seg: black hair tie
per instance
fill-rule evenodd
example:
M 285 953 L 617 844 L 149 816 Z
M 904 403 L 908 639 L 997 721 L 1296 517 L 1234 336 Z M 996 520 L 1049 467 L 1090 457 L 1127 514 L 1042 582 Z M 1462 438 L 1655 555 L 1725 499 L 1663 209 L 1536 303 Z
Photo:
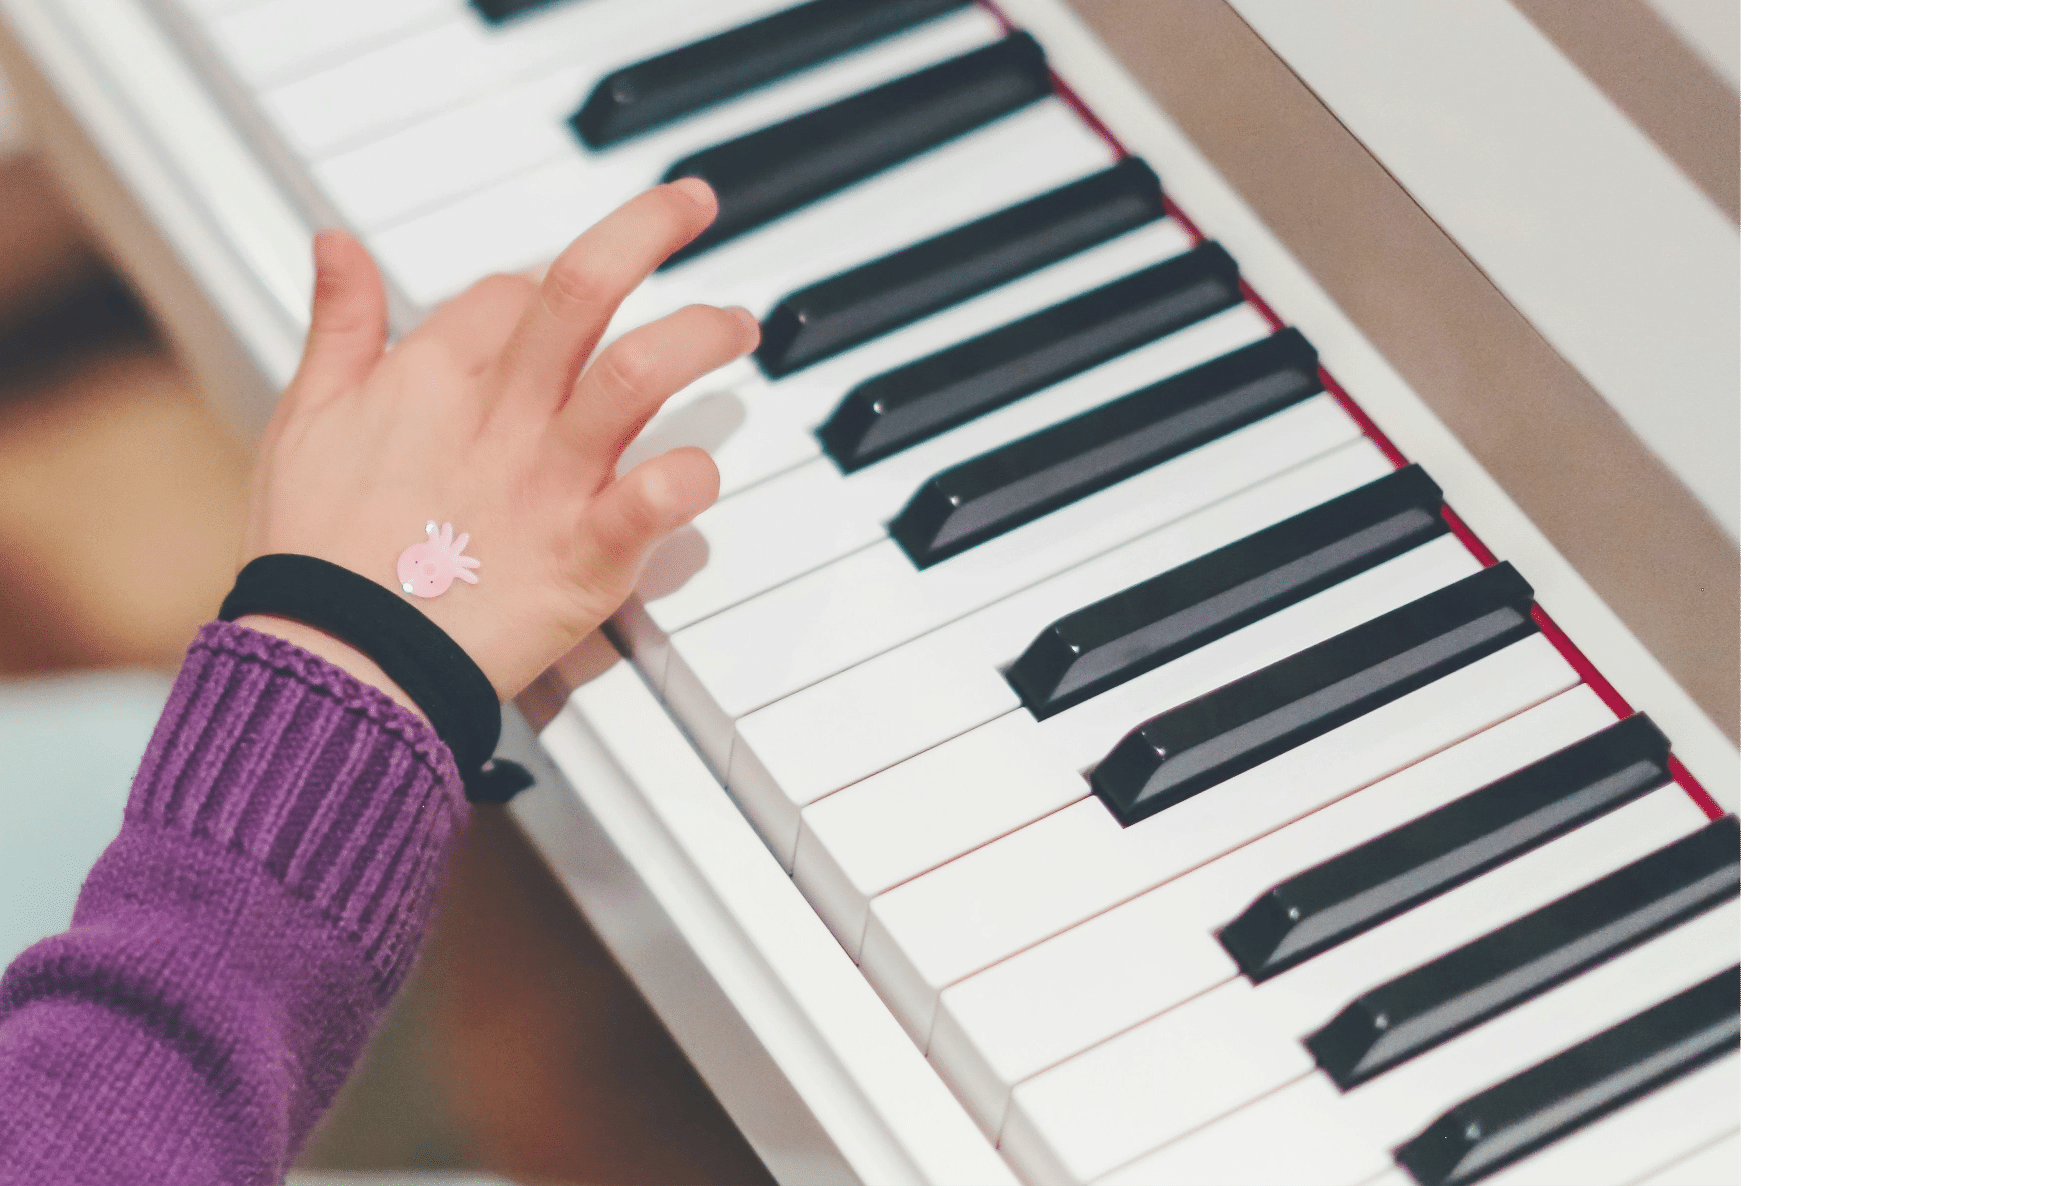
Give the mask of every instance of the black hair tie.
M 250 614 L 269 614 L 320 629 L 347 643 L 376 663 L 414 702 L 451 751 L 464 784 L 468 801 L 504 802 L 534 781 L 517 763 L 491 759 L 501 732 L 500 702 L 490 682 L 470 656 L 438 625 L 399 595 L 351 570 L 318 558 L 295 554 L 268 554 L 245 564 L 217 616 L 227 622 Z

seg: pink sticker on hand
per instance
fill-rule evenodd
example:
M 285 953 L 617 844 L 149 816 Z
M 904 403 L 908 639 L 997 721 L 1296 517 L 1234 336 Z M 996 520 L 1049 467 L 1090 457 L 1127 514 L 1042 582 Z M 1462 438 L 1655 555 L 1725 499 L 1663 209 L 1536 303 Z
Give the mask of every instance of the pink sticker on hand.
M 420 597 L 435 597 L 447 590 L 455 578 L 476 584 L 480 578 L 471 570 L 480 567 L 480 560 L 462 554 L 470 534 L 459 535 L 453 542 L 453 525 L 447 522 L 439 526 L 432 520 L 426 524 L 428 539 L 405 550 L 398 560 L 398 575 L 402 591 Z

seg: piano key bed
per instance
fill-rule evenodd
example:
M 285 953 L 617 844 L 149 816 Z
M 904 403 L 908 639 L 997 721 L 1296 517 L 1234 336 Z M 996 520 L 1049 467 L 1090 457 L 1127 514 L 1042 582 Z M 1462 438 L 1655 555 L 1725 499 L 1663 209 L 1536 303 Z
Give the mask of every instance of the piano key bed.
M 1067 10 L 1053 0 L 554 0 L 150 0 L 152 15 L 298 223 L 348 225 L 373 247 L 406 322 L 488 272 L 532 267 L 611 207 L 664 176 L 706 176 L 725 205 L 715 228 L 637 291 L 617 318 L 616 334 L 693 300 L 747 306 L 766 326 L 761 350 L 672 398 L 624 461 L 687 443 L 707 447 L 724 470 L 724 498 L 665 548 L 609 631 L 634 664 L 589 645 L 523 701 L 541 736 L 511 729 L 510 750 L 546 774 L 515 810 L 776 1174 L 793 1181 L 1604 1183 L 1734 1181 L 1739 1117 L 1737 754 Z M 84 0 L 66 19 L 89 32 L 128 18 L 133 0 Z

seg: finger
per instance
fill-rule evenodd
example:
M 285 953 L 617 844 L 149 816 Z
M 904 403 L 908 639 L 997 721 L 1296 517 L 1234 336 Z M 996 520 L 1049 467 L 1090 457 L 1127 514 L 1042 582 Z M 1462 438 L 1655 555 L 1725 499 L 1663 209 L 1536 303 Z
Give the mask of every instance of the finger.
M 706 228 L 714 217 L 716 205 L 712 190 L 698 179 L 686 179 L 643 192 L 584 233 L 554 261 L 524 312 L 503 362 L 509 391 L 518 392 L 555 410 L 562 402 L 621 301 L 661 263 Z
M 388 330 L 386 296 L 376 263 L 354 237 L 340 230 L 321 230 L 313 243 L 316 275 L 308 337 L 294 386 L 296 399 L 318 400 L 361 384 L 385 352 Z
M 703 449 L 688 447 L 669 451 L 642 463 L 606 488 L 589 506 L 581 536 L 590 552 L 586 563 L 598 586 L 625 587 L 650 551 L 664 536 L 688 523 L 716 500 L 720 486 L 719 471 Z
M 499 358 L 537 287 L 536 282 L 514 275 L 496 275 L 483 279 L 458 296 L 446 302 L 405 339 L 398 349 L 409 350 L 432 344 L 445 351 L 466 374 L 477 374 Z
M 578 382 L 555 427 L 561 442 L 575 462 L 609 473 L 623 449 L 670 395 L 756 346 L 757 322 L 746 312 L 698 305 L 686 307 L 621 337 L 604 351 Z

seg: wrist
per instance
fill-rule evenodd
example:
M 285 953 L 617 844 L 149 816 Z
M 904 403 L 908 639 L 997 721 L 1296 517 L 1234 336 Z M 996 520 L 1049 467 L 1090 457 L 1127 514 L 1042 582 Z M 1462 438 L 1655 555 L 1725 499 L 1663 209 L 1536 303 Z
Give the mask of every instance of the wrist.
M 236 618 L 234 624 L 278 637 L 322 658 L 385 695 L 417 716 L 426 716 L 420 708 L 375 662 L 351 645 L 322 630 L 296 621 L 267 614 L 249 614 Z

